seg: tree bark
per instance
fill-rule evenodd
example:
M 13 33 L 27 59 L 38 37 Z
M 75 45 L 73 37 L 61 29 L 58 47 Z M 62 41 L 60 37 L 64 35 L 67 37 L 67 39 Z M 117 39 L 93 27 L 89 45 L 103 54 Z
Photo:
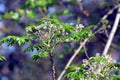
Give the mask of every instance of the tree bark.
M 55 80 L 56 80 L 56 75 L 55 77 L 56 72 L 55 68 L 54 57 L 53 53 L 50 52 L 49 54 L 51 63 L 52 75 L 52 79 Z

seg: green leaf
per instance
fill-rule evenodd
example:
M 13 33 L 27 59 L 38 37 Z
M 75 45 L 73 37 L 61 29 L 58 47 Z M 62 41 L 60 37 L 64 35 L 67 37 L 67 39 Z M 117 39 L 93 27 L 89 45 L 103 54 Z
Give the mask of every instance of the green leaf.
M 110 80 L 120 80 L 120 75 L 118 75 L 110 77 Z
M 0 61 L 6 61 L 6 58 L 4 56 L 0 56 Z
M 34 54 L 32 58 L 35 62 L 36 61 L 41 57 L 37 54 Z
M 47 5 L 47 1 L 45 0 L 39 0 L 37 3 L 38 6 L 45 7 Z
M 61 52 L 59 55 L 58 53 L 58 57 L 61 59 L 65 57 L 64 56 Z
M 103 57 L 99 56 L 95 57 L 91 57 L 90 59 L 91 63 L 92 61 L 105 63 L 106 61 L 107 63 L 107 59 Z
M 19 14 L 17 13 L 12 13 L 14 14 L 10 17 L 13 19 L 17 19 L 16 20 L 19 18 Z
M 35 8 L 36 5 L 35 0 L 28 0 L 30 1 L 26 1 L 25 5 L 30 8 Z
M 36 16 L 35 12 L 32 10 L 27 10 L 26 13 L 27 13 L 27 17 L 31 18 L 35 18 Z
M 21 37 L 15 36 L 8 36 L 0 40 L 0 45 L 6 42 L 10 43 L 7 45 L 9 46 L 11 46 L 14 45 L 17 41 L 19 45 L 21 45 L 31 40 L 32 38 L 33 37 L 25 36 Z
M 34 50 L 34 47 L 32 46 L 27 47 L 24 51 L 24 53 L 29 52 Z
M 67 74 L 66 77 L 68 78 L 79 79 L 84 77 L 85 75 L 83 73 L 79 72 L 71 72 Z
M 18 43 L 20 46 L 22 44 L 21 40 L 19 40 Z
M 41 52 L 37 54 L 33 55 L 33 60 L 37 61 L 38 59 L 44 57 L 48 57 L 48 55 L 49 57 L 48 52 L 44 51 L 45 52 Z
M 58 11 L 56 12 L 51 15 L 52 17 L 57 18 L 58 16 L 65 15 L 70 15 L 71 17 L 72 13 L 71 15 L 68 9 L 64 9 L 66 10 Z

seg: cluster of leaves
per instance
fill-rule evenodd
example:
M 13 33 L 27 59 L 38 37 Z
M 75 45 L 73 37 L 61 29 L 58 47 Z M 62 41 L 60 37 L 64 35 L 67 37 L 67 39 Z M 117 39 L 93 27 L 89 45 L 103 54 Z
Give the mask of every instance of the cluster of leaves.
M 33 25 L 26 27 L 27 36 L 20 37 L 16 36 L 9 36 L 0 40 L 0 44 L 1 44 L 8 41 L 10 46 L 11 45 L 12 45 L 16 43 L 16 42 L 20 45 L 25 44 L 23 43 L 31 42 L 31 44 L 27 49 L 26 47 L 25 52 L 30 51 L 36 50 L 35 49 L 39 51 L 39 53 L 34 55 L 33 58 L 33 59 L 37 60 L 40 57 L 47 57 L 49 52 L 51 52 L 56 48 L 57 44 L 64 42 L 69 42 L 83 40 L 85 38 L 90 36 L 91 35 L 92 35 L 91 29 L 93 26 L 91 27 L 81 28 L 81 26 L 79 26 L 75 27 L 68 24 L 67 24 L 60 22 L 56 19 L 46 18 L 42 18 L 39 23 L 41 24 L 39 25 Z
M 25 4 L 25 5 L 27 5 L 22 7 L 27 7 L 32 8 L 41 7 L 45 9 L 49 6 L 53 5 L 54 4 L 58 4 L 60 3 L 56 0 L 48 0 L 50 1 L 46 0 L 27 0 Z
M 120 79 L 120 75 L 116 73 L 119 72 L 120 72 L 120 62 L 115 62 L 110 56 L 100 57 L 102 56 L 97 56 L 95 57 L 91 57 L 89 60 L 85 59 L 83 60 L 83 64 L 81 64 L 76 66 L 76 65 L 70 67 L 67 69 L 71 71 L 65 76 L 68 78 L 72 78 L 74 80 L 116 80 Z
M 58 11 L 57 10 L 51 14 L 52 13 L 48 13 L 48 8 L 55 5 L 59 5 L 63 2 L 64 3 L 69 3 L 73 5 L 77 4 L 78 3 L 82 1 L 80 0 L 74 0 L 76 1 L 72 0 L 67 0 L 69 1 L 65 0 L 67 1 L 52 0 L 24 0 L 26 1 L 21 1 L 22 5 L 20 3 L 20 5 L 17 10 L 11 11 L 9 11 L 3 15 L 2 16 L 3 19 L 11 19 L 15 21 L 18 21 L 22 19 L 23 18 L 28 19 L 33 21 L 33 20 L 37 22 L 38 19 L 39 21 L 39 18 L 45 16 L 54 17 L 58 17 L 62 15 L 67 15 L 65 14 L 69 15 L 72 15 L 72 13 L 70 13 L 69 9 L 66 9 Z
M 11 46 L 15 44 L 15 43 L 19 43 L 17 44 L 20 45 L 24 44 L 32 39 L 31 37 L 25 36 L 20 37 L 16 36 L 8 36 L 0 40 L 0 45 L 6 42 L 9 42 L 8 46 Z M 0 56 L 0 60 L 3 61 L 7 59 L 3 56 Z
M 84 28 L 84 29 L 72 26 L 71 25 L 60 22 L 56 19 L 44 18 L 42 18 L 40 22 L 40 25 L 34 26 L 36 25 L 26 27 L 26 31 L 28 34 L 28 36 L 32 36 L 33 38 L 33 42 L 38 43 L 33 46 L 32 44 L 32 46 L 27 48 L 26 51 L 33 50 L 35 49 L 40 50 L 39 56 L 37 53 L 35 56 L 32 57 L 35 59 L 38 57 L 38 59 L 41 55 L 41 51 L 42 53 L 46 53 L 46 57 L 47 55 L 47 53 L 51 52 L 56 48 L 57 44 L 65 42 L 70 42 L 75 41 L 82 40 L 87 37 L 89 37 L 89 35 L 92 35 L 91 28 L 91 27 Z
M 6 42 L 9 42 L 8 46 L 11 46 L 15 44 L 15 43 L 19 43 L 17 44 L 20 45 L 24 44 L 32 39 L 32 37 L 24 36 L 20 37 L 16 36 L 8 36 L 0 40 L 0 45 Z

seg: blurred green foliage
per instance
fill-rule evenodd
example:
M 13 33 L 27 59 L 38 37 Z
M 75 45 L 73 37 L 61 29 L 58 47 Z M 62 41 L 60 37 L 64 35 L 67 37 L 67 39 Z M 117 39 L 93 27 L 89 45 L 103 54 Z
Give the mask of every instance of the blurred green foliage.
M 68 69 L 68 71 L 70 71 L 67 75 L 66 73 L 66 77 L 69 78 L 76 80 L 80 79 L 87 80 L 118 80 L 120 79 L 120 75 L 115 74 L 115 73 L 120 71 L 120 62 L 114 62 L 114 60 L 109 56 L 104 57 L 98 56 L 94 57 L 91 57 L 88 61 L 87 59 L 83 59 L 83 63 L 79 65 L 80 64 L 70 66 Z

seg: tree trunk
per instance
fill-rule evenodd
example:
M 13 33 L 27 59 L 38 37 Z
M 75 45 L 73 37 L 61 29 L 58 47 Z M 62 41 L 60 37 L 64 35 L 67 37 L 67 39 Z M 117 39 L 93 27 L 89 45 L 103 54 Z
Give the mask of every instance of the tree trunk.
M 51 63 L 52 75 L 52 79 L 55 80 L 56 80 L 56 75 L 55 77 L 56 72 L 55 69 L 54 58 L 53 53 L 50 52 L 49 54 Z

